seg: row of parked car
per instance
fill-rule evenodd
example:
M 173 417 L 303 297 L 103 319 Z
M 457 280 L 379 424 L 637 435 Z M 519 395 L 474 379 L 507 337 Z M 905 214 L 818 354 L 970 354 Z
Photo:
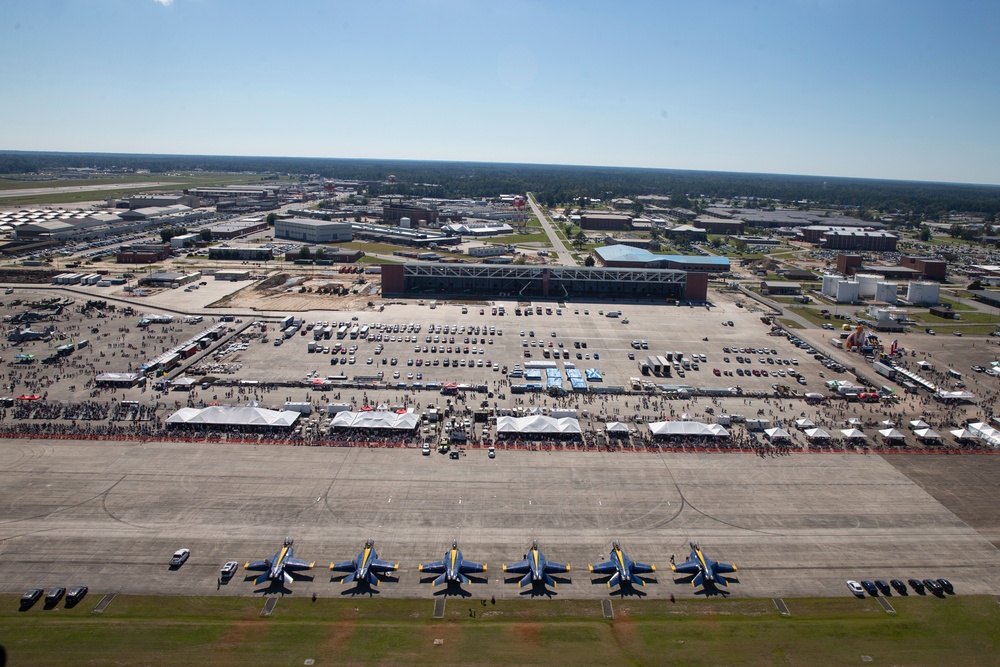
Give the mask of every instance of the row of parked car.
M 864 597 L 866 592 L 874 598 L 880 594 L 884 595 L 891 595 L 894 589 L 901 596 L 908 595 L 907 583 L 918 595 L 924 595 L 926 591 L 939 596 L 945 594 L 954 595 L 954 586 L 949 580 L 942 578 L 921 580 L 914 578 L 909 578 L 906 583 L 898 579 L 893 579 L 888 582 L 878 579 L 873 581 L 863 580 L 859 583 L 853 580 L 847 580 L 847 586 L 852 593 L 859 597 Z
M 46 595 L 42 588 L 34 588 L 30 589 L 23 594 L 20 600 L 21 611 L 24 611 L 30 608 L 45 594 L 45 609 L 54 608 L 65 596 L 67 605 L 71 607 L 80 602 L 86 595 L 88 591 L 88 586 L 76 586 L 67 591 L 66 587 L 58 586 L 50 589 Z

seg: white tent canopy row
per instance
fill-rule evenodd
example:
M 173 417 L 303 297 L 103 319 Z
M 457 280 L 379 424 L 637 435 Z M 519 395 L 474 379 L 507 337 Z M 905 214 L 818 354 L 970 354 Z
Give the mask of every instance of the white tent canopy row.
M 782 428 L 771 428 L 769 429 L 765 429 L 764 433 L 770 440 L 785 439 L 790 438 L 790 434 Z
M 805 429 L 805 433 L 807 437 L 814 440 L 828 439 L 832 438 L 831 437 L 830 433 L 825 430 L 821 428 Z
M 387 411 L 369 411 L 355 412 L 343 411 L 336 414 L 330 423 L 333 428 L 409 430 L 416 429 L 420 422 L 419 416 L 409 412 L 403 414 Z
M 239 406 L 241 407 L 212 406 L 203 409 L 189 408 L 182 408 L 166 419 L 166 423 L 176 425 L 237 426 L 291 427 L 302 414 L 294 411 L 278 411 L 255 407 Z
M 863 432 L 858 429 L 851 428 L 849 429 L 844 429 L 840 430 L 840 431 L 844 439 L 867 439 L 867 436 Z
M 983 422 L 969 423 L 966 428 L 976 434 L 978 438 L 986 442 L 994 448 L 1000 448 L 1000 431 Z
M 665 421 L 663 422 L 655 422 L 649 424 L 650 431 L 656 436 L 698 436 L 729 437 L 729 433 L 725 428 L 718 424 L 706 424 L 698 422 L 688 421 Z
M 941 439 L 941 436 L 930 428 L 923 428 L 914 430 L 914 434 L 918 437 L 922 439 L 932 439 L 937 440 Z
M 578 419 L 572 418 L 556 418 L 539 415 L 533 415 L 524 417 L 500 416 L 497 420 L 497 434 L 550 434 L 554 435 L 567 434 L 580 434 L 581 430 Z
M 616 422 L 606 422 L 605 427 L 606 431 L 610 433 L 628 433 L 629 431 L 628 425 L 622 422 Z
M 880 430 L 878 432 L 882 437 L 886 439 L 895 440 L 904 439 L 905 437 L 904 433 L 901 432 L 896 429 L 892 428 Z

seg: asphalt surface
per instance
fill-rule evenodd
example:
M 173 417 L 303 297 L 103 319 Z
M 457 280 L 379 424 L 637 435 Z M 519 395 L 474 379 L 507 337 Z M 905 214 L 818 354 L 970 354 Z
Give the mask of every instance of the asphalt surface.
M 657 598 L 700 594 L 687 583 L 675 583 L 668 566 L 672 553 L 681 563 L 690 540 L 698 540 L 708 556 L 737 564 L 740 583 L 729 587 L 733 595 L 752 597 L 845 595 L 844 579 L 948 577 L 960 594 L 1000 591 L 1000 554 L 987 540 L 880 457 L 838 454 L 765 458 L 749 455 L 500 452 L 493 461 L 480 449 L 457 461 L 411 449 L 364 449 L 204 444 L 4 440 L 0 445 L 0 468 L 6 482 L 0 488 L 0 591 L 17 592 L 33 586 L 88 585 L 94 593 L 245 595 L 268 592 L 301 595 L 369 595 L 368 591 L 332 581 L 328 563 L 354 557 L 367 538 L 374 538 L 381 558 L 401 563 L 398 574 L 374 593 L 390 597 L 432 597 L 435 589 L 421 580 L 417 564 L 440 559 L 454 538 L 469 559 L 489 563 L 486 582 L 468 585 L 463 592 L 476 598 L 510 598 L 533 594 L 504 581 L 501 565 L 519 560 L 533 538 L 551 559 L 572 565 L 572 571 L 551 594 L 570 599 L 608 596 L 604 581 L 588 574 L 586 566 L 605 559 L 612 540 L 618 538 L 631 558 L 658 565 L 655 581 L 641 592 Z M 217 585 L 221 563 L 269 557 L 287 536 L 295 539 L 296 557 L 316 562 L 316 568 L 286 590 L 254 586 L 241 571 L 229 584 Z M 191 560 L 174 572 L 166 567 L 170 554 L 179 547 L 191 548 Z

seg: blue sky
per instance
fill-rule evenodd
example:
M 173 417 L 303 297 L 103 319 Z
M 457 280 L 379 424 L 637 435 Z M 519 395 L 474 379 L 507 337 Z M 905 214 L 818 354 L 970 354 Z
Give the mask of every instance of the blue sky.
M 1000 184 L 1000 3 L 983 0 L 703 0 L 697 1 L 469 0 L 0 0 L 0 145 L 1 149 L 428 159 L 604 165 L 808 174 Z

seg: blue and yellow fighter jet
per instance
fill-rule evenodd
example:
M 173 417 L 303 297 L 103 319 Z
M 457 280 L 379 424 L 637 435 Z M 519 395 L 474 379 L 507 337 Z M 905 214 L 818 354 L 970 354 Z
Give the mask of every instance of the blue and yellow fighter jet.
M 533 540 L 531 547 L 524 560 L 513 564 L 503 566 L 503 571 L 518 574 L 524 573 L 525 575 L 519 582 L 519 587 L 531 584 L 542 583 L 547 586 L 555 587 L 557 583 L 549 575 L 553 573 L 565 573 L 570 571 L 570 566 L 548 561 L 539 549 L 537 544 L 537 540 Z
M 432 582 L 435 587 L 450 582 L 456 582 L 464 585 L 469 583 L 469 579 L 465 575 L 469 573 L 478 573 L 487 571 L 487 565 L 465 560 L 461 551 L 457 546 L 457 540 L 454 540 L 450 550 L 446 552 L 444 560 L 419 565 L 419 571 L 434 574 L 441 574 Z
M 705 556 L 697 543 L 692 542 L 688 544 L 692 549 L 688 561 L 678 565 L 671 564 L 671 570 L 682 574 L 695 575 L 690 583 L 695 587 L 703 585 L 728 587 L 729 580 L 723 574 L 737 572 L 737 567 L 732 564 L 717 562 Z
M 364 548 L 355 559 L 331 564 L 329 569 L 337 571 L 346 571 L 351 572 L 340 582 L 346 584 L 356 580 L 360 582 L 366 582 L 371 585 L 378 586 L 380 582 L 378 576 L 387 572 L 397 570 L 400 564 L 379 560 L 372 539 L 367 539 Z
M 308 562 L 293 558 L 294 551 L 293 546 L 294 540 L 286 538 L 280 550 L 270 559 L 261 560 L 245 563 L 244 568 L 251 571 L 262 571 L 260 575 L 256 577 L 254 583 L 260 585 L 269 580 L 278 583 L 291 584 L 293 579 L 289 572 L 312 569 L 315 564 L 314 562 Z
M 610 560 L 600 564 L 588 566 L 591 572 L 597 574 L 609 574 L 614 573 L 607 583 L 608 587 L 633 585 L 644 586 L 645 582 L 639 575 L 652 573 L 656 571 L 655 565 L 641 563 L 632 561 L 621 548 L 620 544 L 617 540 L 612 543 L 612 549 L 610 553 Z

